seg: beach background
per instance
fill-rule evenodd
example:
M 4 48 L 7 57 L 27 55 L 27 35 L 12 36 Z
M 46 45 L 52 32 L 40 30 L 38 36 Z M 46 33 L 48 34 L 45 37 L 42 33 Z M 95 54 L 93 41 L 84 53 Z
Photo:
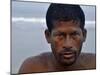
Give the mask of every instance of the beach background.
M 18 71 L 23 61 L 27 58 L 31 56 L 35 56 L 41 53 L 51 51 L 50 47 L 46 40 L 44 35 L 44 31 L 47 27 L 46 26 L 45 17 L 47 9 L 50 3 L 44 3 L 28 2 L 24 2 L 12 1 L 12 14 L 11 18 L 12 16 L 11 33 L 11 63 L 12 73 L 18 73 Z M 96 14 L 95 10 L 95 6 L 93 6 L 81 5 L 81 6 L 84 11 L 86 19 L 85 26 L 86 24 L 85 28 L 87 29 L 87 37 L 86 41 L 83 46 L 82 51 L 83 52 L 91 53 L 95 53 L 96 51 L 95 41 L 96 37 L 95 38 L 96 33 L 95 26 L 96 28 L 95 18 Z

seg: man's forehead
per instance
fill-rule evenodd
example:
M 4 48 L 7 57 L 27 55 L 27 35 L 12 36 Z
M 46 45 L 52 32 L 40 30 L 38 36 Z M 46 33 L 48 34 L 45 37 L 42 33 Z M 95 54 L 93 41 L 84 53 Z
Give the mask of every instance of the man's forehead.
M 65 27 L 69 26 L 76 27 L 80 27 L 80 22 L 75 20 L 71 20 L 69 21 L 54 21 L 53 24 L 55 28 L 60 27 L 66 26 Z
M 70 33 L 77 32 L 81 32 L 82 31 L 80 27 L 74 27 L 70 26 L 68 27 L 58 27 L 53 29 L 52 32 L 55 33 Z

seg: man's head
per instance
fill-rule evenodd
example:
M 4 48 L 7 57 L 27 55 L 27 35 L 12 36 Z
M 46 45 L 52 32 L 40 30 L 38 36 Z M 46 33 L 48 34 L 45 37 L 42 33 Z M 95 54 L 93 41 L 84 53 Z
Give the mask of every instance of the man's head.
M 80 7 L 79 5 L 75 5 L 63 4 L 57 4 L 53 3 L 49 6 L 46 16 L 46 20 L 48 29 L 45 32 L 46 38 L 49 44 L 50 42 L 52 50 L 52 51 L 54 55 L 58 62 L 62 64 L 63 65 L 69 65 L 73 64 L 76 60 L 78 56 L 80 53 L 82 46 L 83 42 L 85 41 L 86 35 L 86 31 L 84 27 L 85 21 L 85 16 L 83 11 Z

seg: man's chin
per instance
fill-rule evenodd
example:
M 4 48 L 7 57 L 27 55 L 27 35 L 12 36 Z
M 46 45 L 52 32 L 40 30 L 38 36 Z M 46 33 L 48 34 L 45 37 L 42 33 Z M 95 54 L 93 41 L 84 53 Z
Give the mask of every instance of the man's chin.
M 61 65 L 70 66 L 74 64 L 76 60 L 74 58 L 72 59 L 68 59 L 70 60 L 65 59 L 61 61 L 60 62 Z
M 74 64 L 76 62 L 61 62 L 61 65 L 68 66 L 70 66 Z

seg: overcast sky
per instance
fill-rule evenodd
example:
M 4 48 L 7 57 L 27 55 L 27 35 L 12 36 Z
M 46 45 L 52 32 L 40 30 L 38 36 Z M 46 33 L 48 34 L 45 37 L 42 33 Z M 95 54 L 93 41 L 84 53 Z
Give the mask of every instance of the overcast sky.
M 12 4 L 12 17 L 23 17 L 27 18 L 38 17 L 44 17 L 45 19 L 46 12 L 49 5 L 49 3 L 43 3 L 29 2 L 23 2 L 13 1 Z M 81 6 L 85 14 L 86 20 L 91 21 L 91 20 L 94 21 L 95 19 L 95 6 L 87 6 L 83 5 L 85 6 Z

